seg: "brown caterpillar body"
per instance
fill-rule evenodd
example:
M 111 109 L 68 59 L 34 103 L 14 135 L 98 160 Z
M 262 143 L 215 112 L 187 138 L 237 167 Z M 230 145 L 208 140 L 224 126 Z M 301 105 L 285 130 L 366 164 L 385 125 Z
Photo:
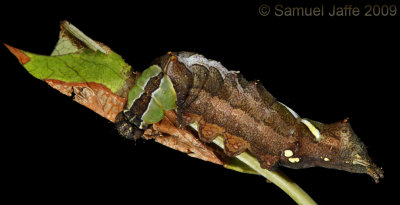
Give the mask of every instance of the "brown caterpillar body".
M 302 168 L 318 166 L 343 170 L 358 173 L 366 173 L 373 177 L 376 182 L 383 177 L 383 171 L 372 162 L 364 145 L 355 134 L 346 120 L 337 123 L 325 124 L 310 120 L 302 119 L 289 108 L 277 101 L 260 83 L 247 81 L 237 72 L 228 70 L 216 61 L 207 59 L 201 55 L 188 52 L 170 53 L 154 61 L 172 81 L 177 95 L 177 113 L 183 124 L 188 124 L 196 122 L 199 124 L 199 138 L 205 142 L 210 142 L 219 135 L 224 137 L 225 147 L 224 151 L 229 156 L 235 156 L 248 149 L 258 159 L 262 167 L 270 170 L 278 165 L 293 168 Z

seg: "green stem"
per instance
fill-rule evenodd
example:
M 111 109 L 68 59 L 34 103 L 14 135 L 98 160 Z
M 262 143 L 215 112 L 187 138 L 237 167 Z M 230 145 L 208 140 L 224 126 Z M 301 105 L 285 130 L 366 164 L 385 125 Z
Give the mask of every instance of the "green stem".
M 265 169 L 261 168 L 261 167 L 257 159 L 248 152 L 244 152 L 239 155 L 235 157 L 259 174 L 263 176 L 268 180 L 276 185 L 289 195 L 297 204 L 306 205 L 313 205 L 317 204 L 304 190 L 291 180 L 281 171 L 269 171 Z M 223 138 L 219 136 L 212 142 L 214 143 L 223 149 L 224 147 L 224 142 Z M 191 127 L 198 131 L 198 126 L 196 122 L 195 124 L 191 124 Z M 232 170 L 240 171 L 236 169 Z
M 261 168 L 260 164 L 256 158 L 247 152 L 243 152 L 243 153 L 235 157 L 244 163 L 273 183 L 279 187 L 289 195 L 293 200 L 299 204 L 308 205 L 316 204 L 316 202 L 302 189 L 295 183 L 286 176 L 283 172 L 279 171 L 269 171 L 265 169 Z M 222 137 L 217 137 L 213 142 L 220 147 L 223 148 L 224 146 Z

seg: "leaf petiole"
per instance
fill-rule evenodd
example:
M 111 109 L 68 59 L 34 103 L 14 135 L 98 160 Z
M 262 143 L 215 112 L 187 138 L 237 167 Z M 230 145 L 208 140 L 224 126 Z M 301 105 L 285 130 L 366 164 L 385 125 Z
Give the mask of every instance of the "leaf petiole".
M 269 171 L 265 169 L 261 168 L 261 167 L 257 159 L 248 152 L 244 152 L 239 155 L 235 157 L 248 167 L 253 170 L 249 170 L 245 168 L 243 169 L 237 166 L 231 167 L 229 165 L 224 167 L 231 169 L 235 171 L 254 174 L 258 174 L 264 177 L 268 180 L 273 183 L 280 188 L 290 196 L 297 204 L 306 205 L 313 205 L 317 204 L 304 190 L 291 180 L 281 171 Z M 217 145 L 223 149 L 224 147 L 224 142 L 222 137 L 219 136 L 212 142 Z M 191 124 L 191 128 L 192 126 L 198 132 L 198 128 L 197 124 Z

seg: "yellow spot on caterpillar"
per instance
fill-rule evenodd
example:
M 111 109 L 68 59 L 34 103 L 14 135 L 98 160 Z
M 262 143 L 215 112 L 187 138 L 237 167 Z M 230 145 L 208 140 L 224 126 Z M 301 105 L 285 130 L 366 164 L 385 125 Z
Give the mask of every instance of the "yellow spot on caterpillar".
M 289 160 L 288 158 L 289 162 L 293 163 L 297 163 L 301 160 L 298 158 L 289 158 Z
M 302 119 L 301 122 L 307 126 L 310 131 L 315 137 L 317 141 L 319 141 L 321 137 L 320 134 L 319 130 L 313 125 L 308 121 L 304 119 Z
M 293 156 L 293 152 L 290 150 L 285 150 L 284 153 L 285 158 L 286 157 L 290 157 Z
M 326 157 L 325 156 L 324 161 L 326 161 L 326 162 L 330 161 L 330 159 Z

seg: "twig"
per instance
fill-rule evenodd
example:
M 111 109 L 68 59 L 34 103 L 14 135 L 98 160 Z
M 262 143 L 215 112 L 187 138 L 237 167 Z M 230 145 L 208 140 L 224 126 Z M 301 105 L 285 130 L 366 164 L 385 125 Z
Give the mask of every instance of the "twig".
M 251 168 L 260 175 L 264 176 L 268 180 L 276 185 L 289 195 L 296 203 L 303 205 L 313 205 L 317 204 L 304 190 L 286 176 L 283 172 L 279 171 L 269 171 L 265 169 L 261 168 L 261 167 L 257 159 L 248 152 L 244 152 L 239 155 L 235 157 L 244 163 Z M 223 149 L 224 145 L 223 138 L 218 136 L 213 142 L 214 143 Z M 190 124 L 197 132 L 198 128 L 197 124 Z

